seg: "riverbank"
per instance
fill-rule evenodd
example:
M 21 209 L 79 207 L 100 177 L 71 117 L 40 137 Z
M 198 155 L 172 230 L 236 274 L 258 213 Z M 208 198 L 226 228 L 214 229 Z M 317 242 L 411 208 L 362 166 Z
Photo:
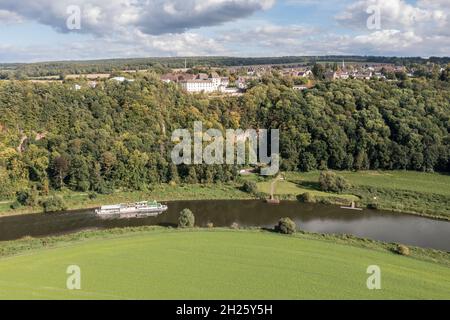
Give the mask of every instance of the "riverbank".
M 358 206 L 400 213 L 405 213 L 443 220 L 450 221 L 450 175 L 445 174 L 404 171 L 364 171 L 356 172 L 346 171 L 336 172 L 350 181 L 351 187 L 341 194 L 320 191 L 318 182 L 320 171 L 306 173 L 288 172 L 284 174 L 285 180 L 276 182 L 275 195 L 280 200 L 298 201 L 299 196 L 305 193 L 313 195 L 315 202 L 341 206 L 356 202 Z M 272 179 L 251 175 L 241 177 L 245 180 L 257 183 L 258 192 L 253 194 L 241 191 L 241 183 L 221 184 L 173 185 L 162 184 L 154 186 L 148 191 L 134 191 L 128 192 L 118 191 L 112 194 L 106 195 L 96 194 L 93 198 L 90 194 L 68 191 L 54 192 L 64 198 L 68 210 L 89 209 L 95 208 L 105 204 L 140 201 L 145 200 L 169 201 L 184 200 L 245 200 L 265 198 L 269 197 Z M 7 216 L 42 212 L 42 207 L 23 207 L 13 210 L 9 208 L 14 200 L 0 202 L 0 216 Z
M 448 299 L 450 270 L 450 254 L 441 251 L 416 248 L 410 248 L 410 256 L 402 256 L 394 252 L 396 245 L 344 236 L 319 235 L 299 232 L 289 237 L 260 229 L 246 230 L 216 229 L 190 229 L 184 230 L 156 227 L 142 227 L 99 231 L 87 231 L 64 236 L 38 239 L 29 238 L 0 244 L 0 281 L 4 289 L 0 295 L 3 299 L 21 298 L 48 299 L 56 296 L 60 299 L 185 299 L 317 299 Z M 82 273 L 82 290 L 66 290 L 65 285 L 67 276 L 66 267 L 74 264 L 80 266 Z M 382 274 L 382 290 L 368 290 L 366 286 L 367 267 L 374 264 L 380 266 Z M 27 282 L 26 290 L 20 287 L 21 282 Z M 179 261 L 183 261 L 182 273 L 180 267 Z M 96 279 L 91 282 L 83 279 Z
M 328 193 L 320 191 L 320 187 L 318 183 L 320 172 L 316 171 L 307 173 L 289 172 L 284 174 L 285 180 L 277 182 L 277 186 L 275 196 L 281 199 L 290 200 L 296 200 L 302 193 L 309 193 L 314 197 L 314 201 L 326 204 L 348 205 L 352 200 L 360 207 L 403 213 L 413 214 L 421 216 L 450 221 L 450 175 L 446 174 L 405 171 L 340 171 L 335 173 L 344 177 L 350 183 L 351 187 L 341 194 Z M 250 176 L 246 178 L 255 181 L 261 193 L 269 193 L 271 180 L 267 181 L 254 176 Z
M 257 199 L 254 195 L 241 191 L 238 184 L 214 184 L 192 185 L 178 185 L 174 186 L 163 184 L 154 186 L 152 190 L 144 191 L 116 192 L 107 195 L 99 194 L 95 194 L 95 199 L 87 193 L 72 192 L 68 190 L 53 193 L 56 195 L 62 196 L 67 206 L 67 210 L 76 210 L 97 208 L 102 205 L 109 204 L 134 202 L 146 200 L 168 201 L 191 200 L 246 200 Z M 42 207 L 24 207 L 14 210 L 9 207 L 13 201 L 0 203 L 0 216 L 7 216 L 36 213 L 42 213 Z

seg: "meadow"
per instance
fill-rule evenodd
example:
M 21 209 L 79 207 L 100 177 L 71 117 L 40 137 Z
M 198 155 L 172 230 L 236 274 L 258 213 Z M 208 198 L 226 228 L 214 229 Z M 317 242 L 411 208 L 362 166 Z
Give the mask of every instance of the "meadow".
M 105 238 L 88 238 L 77 241 L 70 241 L 50 246 L 48 242 L 40 240 L 24 240 L 9 245 L 40 242 L 40 247 L 28 250 L 20 250 L 13 255 L 3 255 L 0 259 L 0 299 L 450 299 L 450 269 L 447 265 L 411 257 L 400 256 L 382 248 L 366 248 L 342 244 L 337 241 L 306 235 L 283 236 L 269 232 L 244 230 L 237 231 L 196 229 L 189 230 L 155 229 L 151 231 L 131 233 L 123 231 Z M 382 275 L 381 290 L 368 290 L 366 283 L 369 276 L 366 272 L 369 265 L 379 265 Z M 68 275 L 66 271 L 69 265 L 78 265 L 81 270 L 81 290 L 67 290 L 66 285 Z M 449 254 L 442 253 L 447 261 Z
M 338 204 L 354 201 L 360 206 L 393 211 L 413 213 L 426 216 L 450 219 L 450 175 L 446 174 L 409 171 L 336 171 L 337 174 L 343 176 L 352 186 L 342 194 L 328 193 L 320 191 L 319 181 L 320 171 L 313 171 L 308 173 L 294 172 L 288 172 L 284 174 L 286 180 L 277 182 L 275 193 L 280 198 L 293 200 L 299 195 L 307 192 L 313 195 L 320 202 Z M 257 182 L 258 190 L 267 195 L 270 191 L 271 180 L 259 180 L 252 177 L 247 178 Z

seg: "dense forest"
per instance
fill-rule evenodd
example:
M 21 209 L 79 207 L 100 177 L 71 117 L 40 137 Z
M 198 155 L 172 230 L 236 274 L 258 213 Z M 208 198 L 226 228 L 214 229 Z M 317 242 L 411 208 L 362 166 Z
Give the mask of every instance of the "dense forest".
M 203 121 L 204 126 L 224 130 L 230 128 L 280 128 L 282 170 L 346 169 L 351 170 L 378 169 L 404 169 L 426 171 L 450 171 L 450 83 L 446 81 L 423 79 L 409 79 L 404 81 L 352 80 L 319 83 L 313 88 L 300 92 L 292 89 L 285 80 L 275 75 L 265 77 L 240 97 L 212 97 L 186 94 L 174 84 L 164 84 L 153 72 L 136 75 L 136 82 L 117 83 L 109 80 L 94 89 L 73 90 L 69 84 L 36 84 L 20 81 L 0 83 L 0 198 L 12 197 L 19 190 L 32 188 L 44 194 L 54 189 L 67 188 L 74 190 L 107 193 L 114 189 L 144 190 L 157 183 L 187 183 L 229 181 L 235 179 L 238 168 L 233 166 L 174 166 L 170 160 L 172 130 L 180 128 L 192 128 L 195 120 Z
M 103 73 L 109 73 L 124 70 L 145 70 L 149 69 L 158 70 L 164 72 L 171 68 L 184 68 L 186 63 L 189 68 L 197 66 L 212 67 L 246 66 L 253 65 L 275 65 L 306 64 L 311 65 L 317 62 L 329 62 L 329 63 L 345 61 L 358 63 L 387 63 L 406 66 L 431 64 L 444 65 L 450 63 L 450 58 L 446 57 L 431 57 L 428 59 L 417 57 L 384 57 L 362 56 L 288 56 L 284 57 L 198 57 L 176 58 L 175 57 L 120 59 L 115 59 L 84 61 L 68 61 L 54 62 L 24 63 L 0 64 L 0 79 L 17 79 L 19 80 L 32 77 L 45 77 L 54 76 L 63 77 L 68 74 Z

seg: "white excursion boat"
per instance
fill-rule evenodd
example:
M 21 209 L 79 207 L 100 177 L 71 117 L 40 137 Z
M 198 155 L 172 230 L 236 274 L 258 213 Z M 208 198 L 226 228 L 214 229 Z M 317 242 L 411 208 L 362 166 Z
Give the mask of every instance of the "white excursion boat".
M 150 202 L 145 201 L 131 204 L 125 204 L 109 205 L 103 206 L 94 212 L 101 217 L 114 217 L 125 218 L 146 217 L 157 216 L 168 209 L 168 207 L 155 201 Z

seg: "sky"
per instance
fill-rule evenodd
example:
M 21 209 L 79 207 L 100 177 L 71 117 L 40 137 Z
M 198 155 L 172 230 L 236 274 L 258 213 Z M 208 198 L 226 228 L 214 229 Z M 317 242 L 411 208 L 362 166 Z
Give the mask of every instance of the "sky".
M 226 0 L 0 0 L 0 62 L 26 62 L 139 57 L 194 56 L 246 56 L 337 55 L 430 56 L 450 56 L 450 0 Z

